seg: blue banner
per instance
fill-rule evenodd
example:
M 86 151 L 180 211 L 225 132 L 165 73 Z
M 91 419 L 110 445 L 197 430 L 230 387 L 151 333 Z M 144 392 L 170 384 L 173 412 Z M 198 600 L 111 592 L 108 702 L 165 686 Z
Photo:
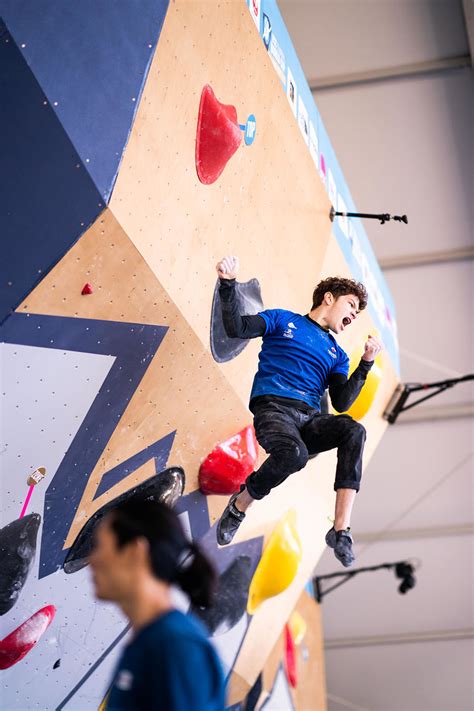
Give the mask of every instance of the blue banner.
M 247 0 L 248 7 L 288 99 L 296 122 L 335 210 L 343 212 L 353 212 L 357 211 L 338 161 L 301 66 L 275 0 Z M 394 303 L 361 221 L 357 218 L 337 217 L 333 223 L 333 232 L 342 251 L 354 278 L 364 283 L 369 295 L 368 308 L 397 374 L 399 374 L 399 351 Z

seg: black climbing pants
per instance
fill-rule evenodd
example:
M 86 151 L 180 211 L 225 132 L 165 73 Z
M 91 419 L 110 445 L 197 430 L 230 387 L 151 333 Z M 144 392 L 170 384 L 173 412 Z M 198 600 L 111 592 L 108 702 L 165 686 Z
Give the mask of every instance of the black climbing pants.
M 317 410 L 308 409 L 304 410 L 289 404 L 276 401 L 267 396 L 253 402 L 254 426 L 258 442 L 269 455 L 259 469 L 251 474 L 246 481 L 246 488 L 253 499 L 261 499 L 270 493 L 271 489 L 285 481 L 289 475 L 304 468 L 309 458 L 321 452 L 337 448 L 337 464 L 334 489 L 347 488 L 359 491 L 362 469 L 362 457 L 366 434 L 364 427 L 347 415 L 320 414 Z

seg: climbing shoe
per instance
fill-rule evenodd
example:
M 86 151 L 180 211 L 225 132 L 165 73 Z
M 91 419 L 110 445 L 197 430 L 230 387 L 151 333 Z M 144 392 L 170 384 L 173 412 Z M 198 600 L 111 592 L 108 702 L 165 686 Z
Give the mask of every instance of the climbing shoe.
M 245 517 L 245 513 L 240 511 L 236 508 L 235 501 L 241 491 L 235 493 L 231 496 L 227 505 L 217 525 L 216 534 L 218 544 L 222 546 L 230 543 Z
M 355 560 L 355 556 L 352 549 L 353 541 L 349 528 L 342 530 L 336 532 L 333 526 L 327 533 L 325 539 L 327 545 L 334 550 L 335 557 L 339 560 L 344 567 L 350 567 Z

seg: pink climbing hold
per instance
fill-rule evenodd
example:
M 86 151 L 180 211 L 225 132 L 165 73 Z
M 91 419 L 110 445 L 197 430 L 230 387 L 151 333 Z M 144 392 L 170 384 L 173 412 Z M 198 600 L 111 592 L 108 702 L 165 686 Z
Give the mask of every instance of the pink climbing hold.
M 91 284 L 90 283 L 86 283 L 83 288 L 81 292 L 82 295 L 86 295 L 94 293 L 93 292 L 93 288 Z
M 0 641 L 0 670 L 6 669 L 12 666 L 24 658 L 41 637 L 55 616 L 56 608 L 52 605 L 48 605 L 36 612 L 16 629 Z
M 237 150 L 242 140 L 242 131 L 238 123 L 236 110 L 234 106 L 221 104 L 217 99 L 210 85 L 205 85 L 202 91 L 199 109 L 196 142 L 195 158 L 197 174 L 200 181 L 205 184 L 211 184 L 215 182 L 223 171 L 228 161 Z
M 320 159 L 320 164 L 321 172 L 326 178 L 326 167 L 324 155 L 321 152 Z
M 219 444 L 207 457 L 201 464 L 199 472 L 199 483 L 201 492 L 205 494 L 231 494 L 239 490 L 240 486 L 254 469 L 258 458 L 258 447 L 253 426 L 249 425 L 232 437 Z
M 295 644 L 288 623 L 285 626 L 285 670 L 288 681 L 293 688 L 296 688 L 298 680 Z

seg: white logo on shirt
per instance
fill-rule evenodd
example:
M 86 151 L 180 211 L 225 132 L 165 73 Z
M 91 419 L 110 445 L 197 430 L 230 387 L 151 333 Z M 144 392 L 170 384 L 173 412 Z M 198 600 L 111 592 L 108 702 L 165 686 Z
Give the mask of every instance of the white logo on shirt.
M 121 670 L 118 675 L 116 680 L 115 685 L 119 690 L 123 691 L 127 691 L 132 688 L 133 680 L 133 674 L 128 670 Z
M 328 351 L 329 355 L 335 359 L 337 359 L 337 353 L 333 352 L 334 349 L 328 349 Z
M 290 339 L 294 338 L 294 335 L 291 329 L 295 329 L 296 331 L 297 327 L 292 323 L 294 322 L 289 322 L 287 326 L 287 329 L 283 332 L 283 336 Z

